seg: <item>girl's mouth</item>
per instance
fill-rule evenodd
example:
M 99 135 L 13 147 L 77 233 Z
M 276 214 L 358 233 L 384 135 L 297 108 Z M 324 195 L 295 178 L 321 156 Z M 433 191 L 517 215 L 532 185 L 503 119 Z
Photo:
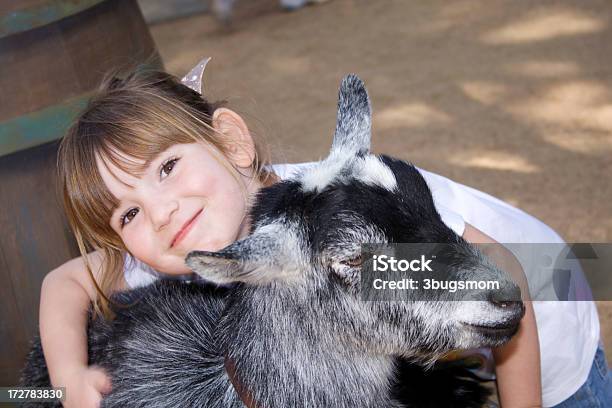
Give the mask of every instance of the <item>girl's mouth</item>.
M 203 208 L 202 208 L 191 218 L 184 224 L 174 237 L 170 245 L 170 249 L 171 248 L 178 244 L 188 233 L 201 213 L 203 212 Z

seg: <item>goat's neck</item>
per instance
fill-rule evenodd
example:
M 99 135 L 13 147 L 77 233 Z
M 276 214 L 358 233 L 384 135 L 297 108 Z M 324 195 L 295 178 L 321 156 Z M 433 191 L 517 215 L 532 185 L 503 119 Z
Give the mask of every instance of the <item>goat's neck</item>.
M 319 299 L 304 299 L 294 295 L 247 290 L 243 292 L 229 310 L 224 326 L 229 357 L 235 361 L 237 374 L 241 382 L 250 390 L 259 406 L 273 407 L 300 406 L 376 407 L 393 405 L 389 398 L 389 387 L 393 377 L 394 366 L 392 356 L 379 353 L 368 353 L 358 346 L 358 342 L 347 341 L 346 317 L 340 318 L 343 308 L 337 304 Z M 353 322 L 353 329 L 362 324 L 360 317 Z

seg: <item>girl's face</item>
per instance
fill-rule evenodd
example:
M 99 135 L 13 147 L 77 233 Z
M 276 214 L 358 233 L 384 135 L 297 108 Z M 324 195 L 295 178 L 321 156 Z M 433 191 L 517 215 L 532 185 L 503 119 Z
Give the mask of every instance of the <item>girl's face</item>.
M 255 192 L 261 185 L 250 174 L 240 175 L 239 180 L 214 156 L 209 147 L 201 143 L 175 144 L 150 162 L 142 176 L 135 177 L 108 163 L 97 162 L 105 184 L 119 202 L 110 220 L 111 227 L 117 232 L 132 255 L 160 272 L 170 274 L 182 274 L 190 272 L 184 262 L 185 256 L 192 250 L 216 251 L 248 234 L 247 206 L 246 195 Z M 251 169 L 244 168 L 239 172 L 246 173 Z

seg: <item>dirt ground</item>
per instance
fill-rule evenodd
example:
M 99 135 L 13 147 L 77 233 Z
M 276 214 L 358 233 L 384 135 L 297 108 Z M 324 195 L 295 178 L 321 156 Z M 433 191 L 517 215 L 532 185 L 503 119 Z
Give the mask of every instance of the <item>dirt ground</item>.
M 335 122 L 337 87 L 342 76 L 353 71 L 365 79 L 373 105 L 373 150 L 410 160 L 417 165 L 492 194 L 532 214 L 553 227 L 569 242 L 612 242 L 612 8 L 607 0 L 565 0 L 530 2 L 470 0 L 413 2 L 403 1 L 336 0 L 290 13 L 280 11 L 276 0 L 243 1 L 237 4 L 232 28 L 222 29 L 210 15 L 198 15 L 152 26 L 151 31 L 168 70 L 181 76 L 203 56 L 213 56 L 205 77 L 208 96 L 229 100 L 230 106 L 245 114 L 249 125 L 269 140 L 275 162 L 296 162 L 320 159 L 328 150 Z M 612 351 L 612 302 L 597 302 L 608 354 Z

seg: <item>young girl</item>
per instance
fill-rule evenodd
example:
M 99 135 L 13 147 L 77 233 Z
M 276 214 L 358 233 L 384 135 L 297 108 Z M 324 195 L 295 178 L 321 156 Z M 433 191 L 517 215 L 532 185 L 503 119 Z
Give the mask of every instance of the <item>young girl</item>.
M 102 369 L 87 366 L 86 329 L 88 307 L 93 300 L 96 311 L 105 318 L 112 318 L 108 298 L 113 292 L 143 284 L 158 277 L 181 278 L 190 273 L 183 261 L 187 253 L 195 249 L 215 251 L 246 235 L 249 228 L 248 210 L 249 198 L 259 189 L 295 172 L 297 167 L 289 165 L 269 167 L 263 143 L 255 139 L 240 116 L 218 103 L 210 103 L 168 74 L 157 72 L 135 72 L 122 79 L 112 79 L 105 83 L 62 141 L 58 162 L 67 215 L 82 254 L 48 274 L 42 285 L 40 313 L 41 338 L 52 384 L 67 387 L 65 407 L 94 407 L 112 386 Z M 563 316 L 549 313 L 542 320 L 539 315 L 540 342 L 532 305 L 526 301 L 526 313 L 519 332 L 509 344 L 494 351 L 500 401 L 503 407 L 541 406 L 543 392 L 545 406 L 554 405 L 566 399 L 584 384 L 594 388 L 592 365 L 599 335 L 597 315 L 592 302 L 573 302 L 585 306 L 559 309 Z M 445 222 L 470 242 L 529 242 L 548 242 L 559 239 L 553 231 L 530 216 L 494 198 L 431 173 L 421 171 L 433 192 L 437 207 Z M 548 321 L 563 322 L 574 341 L 560 342 L 553 356 L 564 356 L 564 367 L 549 368 L 548 349 L 560 332 L 560 324 L 546 326 Z M 544 387 L 540 386 L 540 343 L 542 353 Z M 585 347 L 581 355 L 575 356 L 575 347 Z M 604 379 L 601 360 L 597 370 Z

